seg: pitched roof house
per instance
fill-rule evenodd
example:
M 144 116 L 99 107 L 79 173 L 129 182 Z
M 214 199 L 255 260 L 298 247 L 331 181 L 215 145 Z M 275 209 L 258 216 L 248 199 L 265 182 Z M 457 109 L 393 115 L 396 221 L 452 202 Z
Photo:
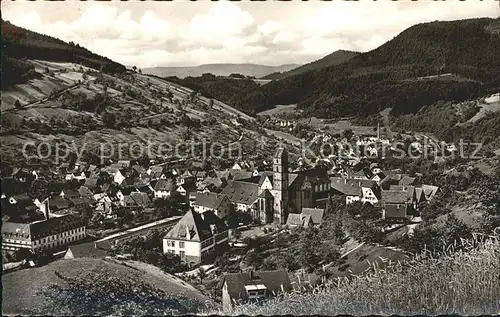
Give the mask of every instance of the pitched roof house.
M 174 185 L 176 185 L 171 180 L 163 179 L 159 179 L 156 183 L 154 187 L 154 198 L 156 199 L 169 197 L 174 189 Z
M 221 219 L 227 216 L 231 210 L 232 204 L 228 197 L 226 195 L 207 192 L 209 193 L 199 193 L 196 195 L 196 199 L 194 203 L 193 202 L 193 207 L 196 212 L 201 213 L 211 210 Z
M 156 179 L 165 179 L 166 177 L 165 173 L 164 172 L 164 168 L 161 166 L 154 166 L 150 168 L 150 172 L 149 174 L 151 178 L 151 179 L 155 180 Z
M 164 236 L 163 243 L 163 252 L 177 254 L 186 262 L 193 265 L 202 262 L 211 258 L 218 252 L 222 251 L 227 247 L 228 237 L 228 229 L 225 223 L 211 211 L 207 211 L 200 214 L 190 209 L 169 232 Z
M 274 271 L 251 271 L 247 272 L 226 274 L 223 281 L 222 294 L 223 308 L 225 313 L 231 313 L 232 308 L 235 303 L 257 302 L 262 301 L 282 293 L 286 293 L 292 291 L 292 286 L 287 272 L 283 270 L 276 270 Z
M 88 242 L 90 243 L 85 243 L 76 245 L 72 245 L 68 247 L 67 251 L 65 252 L 64 259 L 87 258 L 103 258 L 107 255 L 107 251 L 103 249 L 98 247 L 97 243 L 93 242 Z
M 323 219 L 325 210 L 320 208 L 303 208 L 301 214 L 305 215 L 309 215 L 311 217 L 311 221 L 314 226 L 318 226 L 322 224 Z
M 306 228 L 312 226 L 311 216 L 310 215 L 302 214 L 290 213 L 287 218 L 286 226 L 291 227 L 302 227 Z
M 257 201 L 259 192 L 259 185 L 255 183 L 252 183 L 244 181 L 232 181 L 222 190 L 221 194 L 226 195 L 233 204 L 235 204 L 236 209 L 244 212 L 252 208 L 252 205 Z
M 124 203 L 126 207 L 146 208 L 150 202 L 149 196 L 145 193 L 137 192 L 133 192 L 129 195 L 124 197 Z
M 382 191 L 382 203 L 383 201 L 382 219 L 402 220 L 407 219 L 411 216 L 412 212 L 414 209 L 414 202 L 412 201 L 414 193 L 410 190 L 404 190 L 400 188 L 395 189 L 387 190 Z

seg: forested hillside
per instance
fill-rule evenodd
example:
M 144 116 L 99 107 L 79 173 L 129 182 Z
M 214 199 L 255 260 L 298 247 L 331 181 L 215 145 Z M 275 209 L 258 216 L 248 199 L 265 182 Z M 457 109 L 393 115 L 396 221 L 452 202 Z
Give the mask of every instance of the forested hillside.
M 24 59 L 38 59 L 50 61 L 79 63 L 82 65 L 96 69 L 100 69 L 104 72 L 111 73 L 116 73 L 123 72 L 127 69 L 122 65 L 102 56 L 95 54 L 73 42 L 67 43 L 58 39 L 49 36 L 24 29 L 16 26 L 7 21 L 2 20 L 1 30 L 2 42 L 2 88 L 7 87 L 11 85 L 23 82 L 30 77 L 29 73 L 32 68 L 28 63 L 21 61 Z
M 268 109 L 278 104 L 289 104 L 298 103 L 298 107 L 304 109 L 306 114 L 326 117 L 373 114 L 387 107 L 393 107 L 393 115 L 414 112 L 423 106 L 440 100 L 459 101 L 476 98 L 490 92 L 496 92 L 500 86 L 500 35 L 493 30 L 492 26 L 500 23 L 499 19 L 477 19 L 443 22 L 433 22 L 416 25 L 404 31 L 392 40 L 372 51 L 357 56 L 342 64 L 304 73 L 269 83 L 247 94 L 241 93 L 234 97 L 234 106 L 249 113 L 253 113 Z M 434 75 L 449 74 L 443 77 Z
M 338 65 L 347 61 L 360 54 L 359 52 L 348 51 L 344 50 L 338 50 L 320 59 L 304 65 L 298 67 L 289 71 L 283 72 L 277 72 L 263 77 L 263 79 L 267 79 L 276 80 L 281 79 L 306 72 L 315 70 L 327 67 L 332 66 Z
M 167 77 L 166 79 L 168 80 L 189 88 L 200 93 L 207 98 L 212 98 L 223 102 L 230 105 L 234 104 L 240 94 L 249 94 L 261 86 L 252 79 L 246 78 L 242 76 L 243 78 L 216 76 L 212 74 L 204 74 L 199 77 L 188 77 L 181 79 L 177 77 Z
M 143 68 L 142 70 L 144 74 L 149 74 L 162 77 L 169 77 L 173 76 L 181 78 L 192 77 L 199 77 L 207 73 L 213 74 L 217 76 L 229 76 L 236 73 L 259 78 L 275 72 L 285 72 L 300 66 L 297 64 L 286 64 L 275 66 L 245 63 L 241 64 L 221 63 L 217 64 L 205 64 L 197 66 L 175 67 L 155 67 Z M 167 61 L 158 61 L 164 63 Z

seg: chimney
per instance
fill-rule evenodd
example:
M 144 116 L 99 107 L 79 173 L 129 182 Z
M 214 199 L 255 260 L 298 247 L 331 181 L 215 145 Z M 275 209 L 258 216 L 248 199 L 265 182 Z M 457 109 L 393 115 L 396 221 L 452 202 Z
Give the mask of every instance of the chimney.
M 191 236 L 190 231 L 188 226 L 186 225 L 185 229 L 186 227 L 186 237 L 189 241 L 191 238 Z

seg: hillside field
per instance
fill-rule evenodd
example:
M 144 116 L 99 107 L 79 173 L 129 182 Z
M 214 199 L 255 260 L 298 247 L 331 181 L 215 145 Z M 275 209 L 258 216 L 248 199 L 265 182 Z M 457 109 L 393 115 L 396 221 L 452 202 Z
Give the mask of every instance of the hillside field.
M 67 315 L 72 313 L 64 310 L 69 303 L 60 301 L 57 297 L 55 299 L 50 296 L 50 287 L 57 286 L 64 288 L 68 286 L 67 282 L 57 276 L 56 271 L 66 277 L 91 278 L 96 274 L 101 277 L 117 278 L 128 283 L 133 287 L 134 283 L 142 282 L 166 292 L 170 298 L 183 299 L 201 306 L 211 302 L 209 299 L 191 286 L 186 284 L 174 276 L 161 272 L 153 266 L 143 263 L 139 265 L 135 263 L 128 264 L 125 262 L 109 259 L 78 258 L 69 260 L 58 260 L 42 267 L 26 269 L 9 273 L 2 276 L 3 292 L 3 314 L 32 314 Z

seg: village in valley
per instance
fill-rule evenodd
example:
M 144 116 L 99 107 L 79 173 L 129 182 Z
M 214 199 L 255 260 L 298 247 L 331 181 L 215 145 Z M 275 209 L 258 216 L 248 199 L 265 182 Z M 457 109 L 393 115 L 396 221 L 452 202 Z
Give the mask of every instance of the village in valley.
M 259 299 L 272 292 L 306 289 L 333 277 L 346 275 L 350 270 L 346 260 L 348 254 L 367 242 L 396 258 L 404 258 L 407 254 L 381 242 L 394 231 L 410 235 L 413 227 L 421 221 L 421 210 L 439 194 L 440 187 L 422 181 L 422 173 L 384 167 L 384 158 L 376 152 L 392 154 L 391 143 L 397 141 L 382 137 L 380 124 L 367 135 L 355 135 L 350 129 L 335 135 L 320 129 L 309 128 L 308 136 L 314 145 L 319 140 L 332 143 L 338 149 L 347 144 L 349 149 L 321 156 L 315 160 L 300 156 L 294 163 L 287 147 L 293 149 L 293 143 L 285 140 L 277 145 L 275 151 L 259 162 L 238 157 L 229 168 L 218 170 L 212 167 L 209 158 L 205 160 L 166 158 L 109 161 L 100 166 L 74 160 L 43 170 L 27 166 L 14 169 L 9 177 L 4 178 L 2 191 L 4 268 L 10 270 L 42 265 L 54 260 L 84 257 L 111 257 L 148 262 L 176 275 L 180 278 L 199 287 L 215 300 L 226 306 L 241 299 L 242 288 L 246 288 L 248 298 Z M 266 118 L 266 126 L 291 137 L 296 121 Z M 322 248 L 315 255 L 313 245 L 307 247 L 312 254 L 301 254 L 300 245 L 311 239 L 308 234 L 317 237 Z M 138 240 L 148 240 L 161 234 L 161 245 L 140 246 Z M 55 183 L 41 183 L 40 179 L 48 179 L 41 173 L 48 173 Z M 360 155 L 360 146 L 367 147 L 370 158 Z M 328 244 L 332 237 L 321 234 L 334 229 L 333 243 Z M 295 250 L 296 254 L 280 255 L 285 249 Z M 351 269 L 358 271 L 365 267 L 358 262 Z M 347 212 L 349 221 L 340 217 L 341 212 Z M 280 262 L 297 255 L 284 266 Z M 358 232 L 359 222 L 363 222 L 363 233 Z M 415 150 L 422 149 L 418 142 L 413 142 Z M 267 255 L 277 248 L 275 255 Z M 351 221 L 350 227 L 342 224 Z M 46 186 L 44 191 L 36 186 Z
M 416 19 L 390 37 L 368 27 L 359 32 L 384 40 L 379 47 L 361 51 L 340 50 L 293 56 L 292 41 L 309 48 L 316 45 L 317 35 L 294 40 L 269 21 L 258 25 L 246 9 L 230 2 L 216 2 L 205 14 L 217 17 L 203 23 L 216 25 L 225 11 L 238 14 L 254 33 L 245 44 L 263 41 L 266 54 L 251 53 L 252 62 L 301 57 L 301 65 L 226 64 L 240 42 L 236 38 L 176 38 L 165 30 L 178 27 L 159 18 L 161 10 L 148 9 L 140 20 L 124 7 L 84 4 L 73 11 L 79 29 L 103 11 L 117 17 L 95 28 L 104 31 L 130 19 L 111 36 L 98 40 L 120 46 L 101 50 L 110 56 L 101 56 L 66 38 L 77 35 L 69 32 L 60 38 L 46 34 L 38 18 L 38 32 L 2 19 L 1 182 L 3 315 L 160 315 L 227 314 L 231 315 L 368 314 L 436 315 L 448 313 L 479 315 L 499 309 L 498 295 L 500 223 L 500 65 L 498 56 L 500 21 L 492 17 L 426 22 L 428 17 Z M 204 30 L 201 12 L 184 17 L 180 34 Z M 177 59 L 195 63 L 195 56 L 211 62 L 216 57 L 225 63 L 175 67 Z M 9 15 L 15 17 L 25 8 L 12 2 Z M 222 50 L 208 48 L 209 40 L 222 41 Z M 276 56 L 274 51 L 285 38 L 290 40 Z M 244 61 L 257 46 L 245 46 Z M 336 9 L 320 16 L 329 23 Z M 57 20 L 52 30 L 71 24 Z M 182 45 L 195 45 L 192 57 Z M 393 11 L 409 16 L 402 5 Z

